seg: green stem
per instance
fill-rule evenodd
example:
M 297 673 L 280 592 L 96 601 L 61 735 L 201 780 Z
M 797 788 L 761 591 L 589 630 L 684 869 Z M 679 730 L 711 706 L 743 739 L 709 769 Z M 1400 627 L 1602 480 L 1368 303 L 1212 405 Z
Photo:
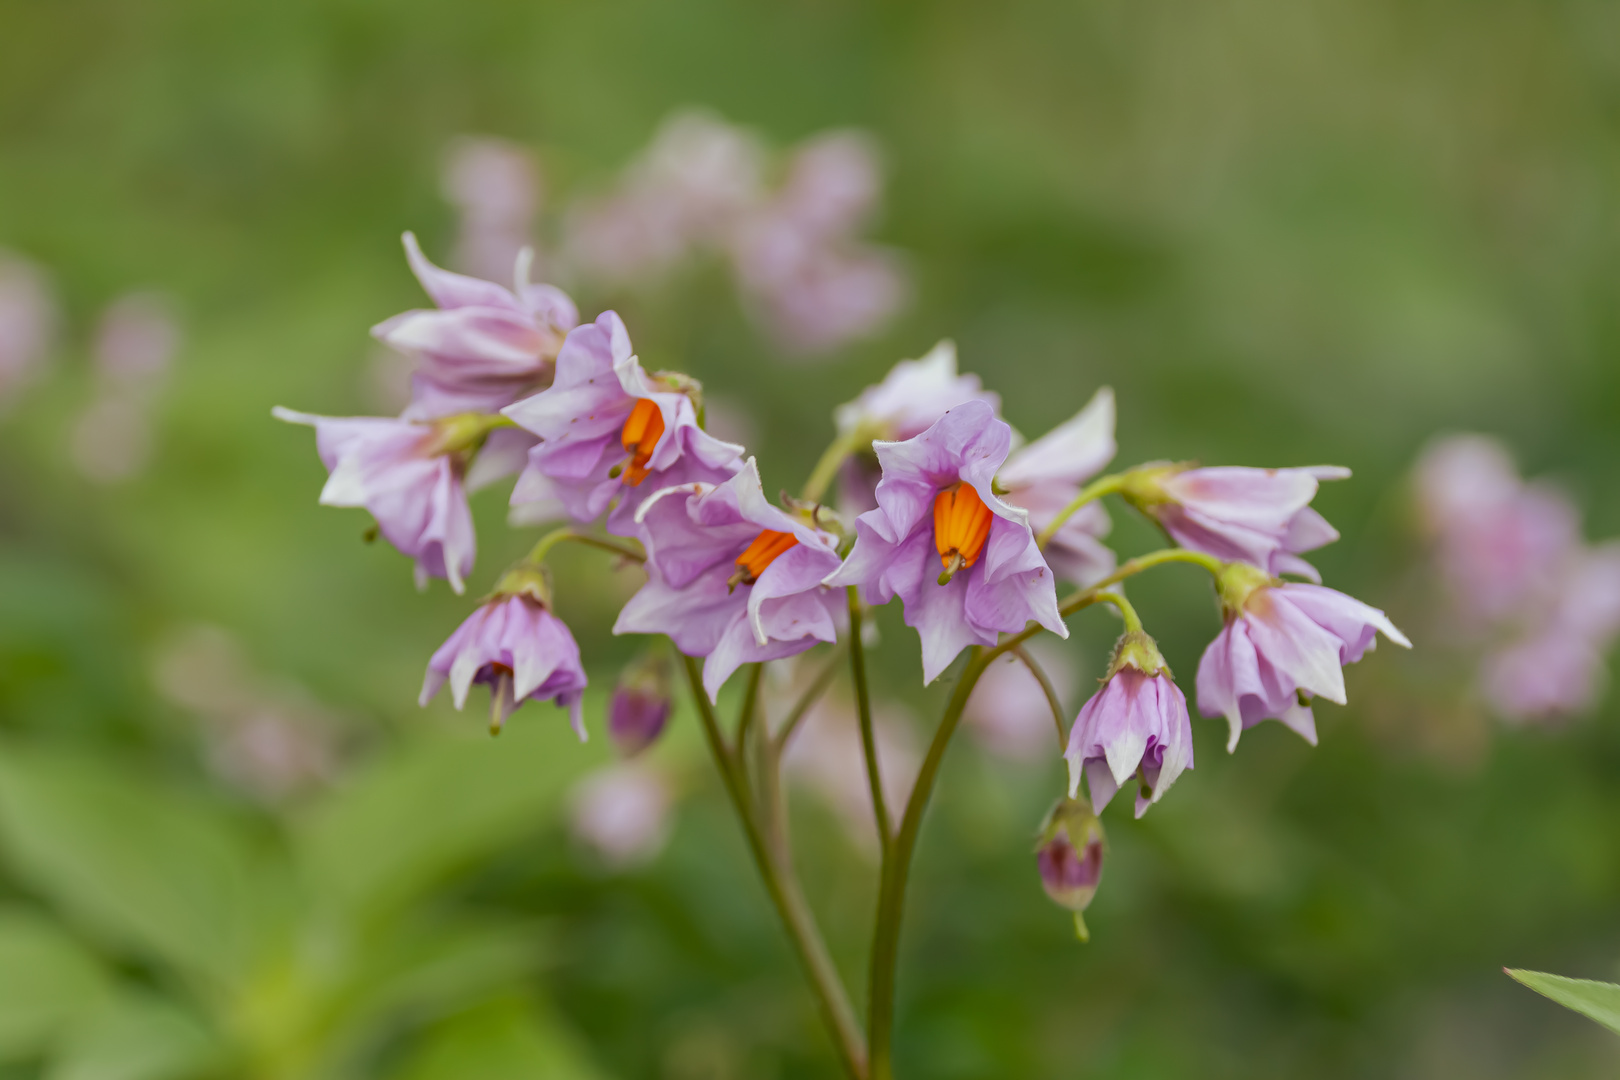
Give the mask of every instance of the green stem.
M 1096 601 L 1110 604 L 1116 608 L 1121 615 L 1126 633 L 1136 632 L 1140 634 L 1143 630 L 1143 625 L 1139 616 L 1134 608 L 1122 593 L 1109 590 L 1098 592 L 1095 597 Z
M 841 653 L 843 645 L 836 645 L 822 669 L 803 692 L 783 721 L 774 738 L 778 754 L 784 749 L 798 725 L 832 682 L 843 659 Z
M 1097 592 L 1144 571 L 1163 564 L 1175 562 L 1185 562 L 1203 567 L 1213 576 L 1219 574 L 1223 565 L 1222 561 L 1212 556 L 1182 548 L 1170 548 L 1156 551 L 1132 558 L 1117 568 L 1114 572 L 1094 583 L 1081 593 L 1071 596 L 1070 600 L 1087 593 Z
M 880 843 L 881 863 L 887 862 L 892 840 L 892 824 L 884 795 L 868 686 L 862 637 L 862 607 L 856 586 L 847 589 L 850 626 L 849 632 L 851 671 L 855 691 L 864 758 L 876 825 Z
M 1067 738 L 1064 727 L 1064 719 L 1062 706 L 1055 688 L 1042 668 L 1028 652 L 1019 644 L 1008 650 L 1015 657 L 1022 662 L 1039 684 L 1045 696 L 1055 724 L 1060 754 L 1067 750 Z
M 800 497 L 804 502 L 813 503 L 821 502 L 843 462 L 851 454 L 861 449 L 863 443 L 870 445 L 870 438 L 862 439 L 858 431 L 841 435 L 828 446 L 819 459 L 804 487 Z
M 639 549 L 617 540 L 577 532 L 571 527 L 562 527 L 542 536 L 523 561 L 537 565 L 541 564 L 549 551 L 559 543 L 570 541 L 613 553 L 636 562 L 645 562 L 645 556 Z
M 777 862 L 760 828 L 738 773 L 742 763 L 729 752 L 713 708 L 702 685 L 701 665 L 691 657 L 682 657 L 705 736 L 765 887 L 803 966 L 846 1073 L 855 1080 L 868 1080 L 867 1050 L 849 1000 L 788 861 Z
M 1036 536 L 1038 546 L 1044 549 L 1053 537 L 1072 515 L 1087 504 L 1105 495 L 1118 492 L 1128 483 L 1128 473 L 1105 475 L 1094 480 L 1080 491 Z

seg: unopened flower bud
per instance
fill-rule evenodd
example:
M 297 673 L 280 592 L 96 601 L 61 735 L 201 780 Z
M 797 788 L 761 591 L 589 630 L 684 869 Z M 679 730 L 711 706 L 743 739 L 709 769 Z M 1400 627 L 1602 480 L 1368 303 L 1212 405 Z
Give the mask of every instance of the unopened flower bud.
M 607 708 L 607 725 L 610 737 L 622 758 L 634 757 L 657 740 L 662 733 L 672 712 L 673 704 L 670 681 L 670 663 L 666 653 L 659 651 L 644 656 L 631 664 L 622 675 L 609 700 Z
M 1102 826 L 1090 807 L 1083 802 L 1066 797 L 1053 806 L 1041 831 L 1036 856 L 1043 887 L 1053 902 L 1073 912 L 1077 935 L 1083 943 L 1090 939 L 1082 914 L 1095 896 L 1100 880 L 1106 847 Z

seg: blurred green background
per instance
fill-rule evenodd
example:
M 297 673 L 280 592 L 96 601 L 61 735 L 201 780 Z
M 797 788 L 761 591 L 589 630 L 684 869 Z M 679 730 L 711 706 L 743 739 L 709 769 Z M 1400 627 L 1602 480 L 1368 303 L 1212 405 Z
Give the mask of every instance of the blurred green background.
M 830 408 L 946 335 L 1030 435 L 1071 414 L 1103 383 L 1119 393 L 1121 456 L 1270 465 L 1341 462 L 1357 472 L 1317 501 L 1347 537 L 1316 560 L 1330 583 L 1416 621 L 1402 472 L 1436 430 L 1489 430 L 1578 493 L 1593 536 L 1620 533 L 1620 5 L 1602 0 L 1083 0 L 1071 3 L 509 3 L 0 1 L 0 243 L 49 269 L 64 305 L 64 343 L 0 424 L 0 1076 L 108 1080 L 183 1077 L 821 1077 L 836 1067 L 685 715 L 653 756 L 681 778 L 669 847 L 645 866 L 616 870 L 568 835 L 566 793 L 610 755 L 591 699 L 592 743 L 579 748 L 551 707 L 526 707 L 496 743 L 476 716 L 414 704 L 424 660 L 471 606 L 439 584 L 418 596 L 404 558 L 360 541 L 365 515 L 316 507 L 322 475 L 307 432 L 270 421 L 275 403 L 334 415 L 368 411 L 369 325 L 423 301 L 398 248 L 407 227 L 443 258 L 454 226 L 438 188 L 445 147 L 461 133 L 496 134 L 536 150 L 554 203 L 606 183 L 676 106 L 703 105 L 783 146 L 828 127 L 866 127 L 888 151 L 887 210 L 874 236 L 908 253 L 916 300 L 888 332 L 817 363 L 787 363 L 743 316 L 721 269 L 699 264 L 652 291 L 577 295 L 586 314 L 617 306 L 649 367 L 681 367 L 750 412 L 767 489 L 798 484 L 831 434 Z M 1030 851 L 1035 826 L 1064 781 L 1060 763 L 1010 765 L 965 740 L 954 748 L 924 837 L 902 955 L 899 1065 L 908 1077 L 1600 1077 L 1620 1068 L 1614 1037 L 1507 981 L 1503 964 L 1605 979 L 1620 974 L 1620 710 L 1612 704 L 1560 731 L 1501 732 L 1436 689 L 1417 634 L 1411 659 L 1380 651 L 1349 672 L 1351 707 L 1322 706 L 1319 749 L 1267 724 L 1225 755 L 1223 722 L 1196 722 L 1198 766 L 1143 823 L 1110 809 L 1111 857 L 1084 948 L 1041 892 Z M 151 465 L 122 485 L 91 484 L 71 466 L 67 431 L 91 394 L 89 343 L 97 311 L 137 286 L 172 297 L 186 340 L 158 407 Z M 320 729 L 337 751 L 320 782 L 280 798 L 255 797 L 229 781 L 186 687 L 204 698 L 247 694 Z M 858 986 L 874 874 L 829 813 L 802 800 L 803 871 L 845 971 Z M 1192 570 L 1141 585 L 1139 604 L 1177 672 L 1189 677 L 1217 618 Z M 625 585 L 585 556 L 559 600 L 604 688 L 631 647 L 606 633 Z M 887 611 L 877 664 L 882 691 L 928 718 L 911 634 Z M 481 545 L 473 595 L 532 539 L 504 529 L 500 488 L 475 499 Z M 1082 685 L 1100 672 L 1113 626 L 1090 611 L 1064 649 Z M 1116 539 L 1127 554 L 1152 540 L 1120 511 Z

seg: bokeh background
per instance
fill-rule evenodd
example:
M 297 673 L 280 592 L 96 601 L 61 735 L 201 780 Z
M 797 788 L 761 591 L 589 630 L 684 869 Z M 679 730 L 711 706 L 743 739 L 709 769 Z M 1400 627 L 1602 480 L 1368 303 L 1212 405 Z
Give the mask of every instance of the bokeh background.
M 1111 856 L 1085 947 L 1042 894 L 1031 854 L 1034 829 L 1064 780 L 1056 755 L 1013 761 L 967 736 L 953 749 L 922 844 L 902 956 L 899 1056 L 914 1077 L 1600 1077 L 1620 1066 L 1614 1037 L 1507 981 L 1503 964 L 1606 979 L 1620 973 L 1620 710 L 1611 702 L 1561 725 L 1507 729 L 1428 665 L 1406 470 L 1436 431 L 1486 430 L 1573 492 L 1594 538 L 1620 534 L 1620 7 L 1602 0 L 1261 0 L 964 4 L 548 2 L 0 0 L 0 245 L 42 269 L 59 308 L 55 346 L 0 420 L 0 1077 L 812 1078 L 836 1068 L 686 715 L 648 757 L 672 802 L 666 836 L 632 859 L 601 850 L 578 825 L 584 781 L 611 760 L 594 695 L 583 748 L 550 707 L 528 707 L 492 742 L 479 715 L 414 703 L 425 659 L 470 607 L 440 583 L 418 595 L 403 557 L 362 540 L 364 514 L 316 507 L 322 475 L 308 432 L 271 421 L 272 404 L 338 415 L 377 411 L 381 386 L 371 324 L 424 301 L 400 254 L 403 229 L 448 261 L 458 225 L 441 177 L 457 137 L 492 135 L 527 149 L 543 176 L 542 256 L 568 203 L 606 189 L 675 108 L 706 107 L 781 151 L 824 129 L 864 128 L 885 152 L 884 208 L 865 235 L 903 256 L 911 302 L 877 333 L 806 359 L 752 321 L 720 260 L 700 257 L 634 286 L 567 281 L 588 316 L 611 304 L 624 314 L 644 362 L 697 375 L 750 433 L 769 488 L 797 487 L 832 433 L 830 409 L 945 335 L 1031 435 L 1068 416 L 1105 383 L 1119 394 L 1121 459 L 1352 466 L 1317 502 L 1346 538 L 1316 559 L 1329 582 L 1391 611 L 1417 641 L 1411 658 L 1383 649 L 1349 672 L 1350 707 L 1322 706 L 1319 748 L 1266 724 L 1226 756 L 1223 722 L 1197 721 L 1197 768 L 1141 823 L 1110 809 Z M 874 882 L 860 830 L 807 783 L 795 801 L 805 878 L 845 970 L 858 986 Z M 603 688 L 631 651 L 606 633 L 628 576 L 568 552 L 559 597 Z M 1197 572 L 1169 569 L 1136 593 L 1175 670 L 1189 676 L 1217 621 Z M 874 664 L 898 730 L 920 744 L 941 691 L 920 688 L 914 637 L 886 612 Z M 476 497 L 481 546 L 473 596 L 534 538 L 505 528 L 502 488 Z M 1076 710 L 1116 627 L 1092 611 L 1056 654 Z M 125 378 L 106 360 L 109 304 L 132 316 L 159 373 Z M 1120 510 L 1115 537 L 1125 553 L 1154 541 Z

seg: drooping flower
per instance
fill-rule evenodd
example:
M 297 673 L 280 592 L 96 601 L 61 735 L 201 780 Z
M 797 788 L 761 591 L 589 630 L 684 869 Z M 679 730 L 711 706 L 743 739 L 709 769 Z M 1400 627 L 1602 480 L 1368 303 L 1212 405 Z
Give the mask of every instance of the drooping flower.
M 448 679 L 456 709 L 463 709 L 473 683 L 489 686 L 492 698 L 492 731 L 498 732 L 509 715 L 525 700 L 552 700 L 569 711 L 571 724 L 582 741 L 586 738 L 581 703 L 587 683 L 577 644 L 567 626 L 551 612 L 539 571 L 521 567 L 508 573 L 489 600 L 466 619 L 430 659 L 419 701 L 425 706 Z
M 332 418 L 277 408 L 272 412 L 279 420 L 316 427 L 317 449 L 330 475 L 320 497 L 321 505 L 364 508 L 374 516 L 380 534 L 403 554 L 415 560 L 419 588 L 431 577 L 445 577 L 457 593 L 463 592 L 464 577 L 471 572 L 476 550 L 476 538 L 463 484 L 468 448 L 459 424 L 453 419 L 435 425 L 381 417 Z
M 1225 615 L 1224 627 L 1202 655 L 1196 680 L 1199 712 L 1208 717 L 1225 716 L 1230 724 L 1228 751 L 1234 749 L 1243 730 L 1269 718 L 1278 719 L 1314 745 L 1318 739 L 1310 699 L 1317 695 L 1341 705 L 1346 702 L 1342 666 L 1356 662 L 1373 646 L 1378 632 L 1403 648 L 1411 645 L 1384 613 L 1339 592 L 1315 584 L 1281 583 L 1257 568 L 1231 562 L 1219 574 L 1218 586 Z
M 1013 451 L 996 477 L 1005 501 L 1029 511 L 1031 526 L 1039 533 L 1080 493 L 1081 486 L 1104 468 L 1116 453 L 1114 397 L 1106 386 L 1075 416 L 1038 439 Z M 1115 554 L 1102 543 L 1112 525 L 1100 501 L 1092 501 L 1071 515 L 1050 539 L 1043 552 L 1057 577 L 1078 585 L 1087 585 L 1114 571 Z
M 998 633 L 1020 631 L 1031 619 L 1064 638 L 1068 631 L 1058 612 L 1053 575 L 1037 547 L 1025 510 L 1007 504 L 992 491 L 993 478 L 1009 454 L 1011 431 L 986 402 L 975 399 L 950 410 L 922 434 L 904 441 L 874 444 L 883 475 L 875 490 L 877 507 L 857 518 L 857 541 L 844 565 L 827 579 L 827 584 L 861 586 L 866 603 L 880 605 L 900 595 L 906 623 L 921 633 L 925 682 L 932 682 L 966 646 L 995 643 Z
M 432 419 L 461 412 L 494 412 L 526 393 L 546 385 L 565 335 L 579 320 L 573 300 L 553 286 L 528 282 L 528 257 L 518 257 L 512 290 L 489 281 L 443 270 L 426 259 L 412 233 L 406 232 L 403 240 L 411 267 L 437 308 L 406 311 L 375 326 L 371 334 L 383 343 L 418 360 L 419 367 L 413 378 L 413 401 L 405 415 L 413 419 Z
M 634 757 L 658 739 L 667 724 L 673 709 L 668 655 L 663 649 L 649 651 L 626 668 L 609 699 L 607 707 L 607 724 L 609 735 L 621 757 Z
M 1137 481 L 1124 492 L 1128 499 L 1159 522 L 1178 545 L 1223 560 L 1245 562 L 1274 574 L 1294 574 L 1320 582 L 1316 569 L 1298 556 L 1339 539 L 1337 531 L 1310 506 L 1321 481 L 1348 478 L 1349 469 L 1333 466 L 1273 469 L 1238 467 L 1185 468 L 1165 466 L 1138 471 Z
M 512 501 L 531 521 L 559 511 L 582 522 L 594 520 L 617 501 L 607 523 L 609 530 L 623 536 L 634 532 L 635 511 L 648 496 L 665 487 L 689 483 L 721 484 L 737 472 L 744 449 L 711 437 L 700 426 L 690 392 L 696 385 L 683 376 L 647 375 L 634 355 L 626 329 L 617 315 L 610 311 L 570 332 L 558 355 L 554 382 L 549 388 L 503 410 L 506 416 L 542 440 L 529 451 L 528 463 L 513 492 Z
M 662 489 L 641 505 L 636 517 L 637 534 L 646 548 L 648 581 L 620 612 L 614 633 L 667 634 L 686 655 L 705 658 L 704 685 L 713 700 L 728 676 L 743 664 L 787 657 L 836 639 L 843 598 L 822 583 L 839 566 L 836 537 L 774 507 L 765 498 L 752 457 L 734 476 L 719 485 L 697 482 Z
M 1134 813 L 1138 818 L 1167 791 L 1184 769 L 1193 767 L 1192 731 L 1186 701 L 1152 639 L 1139 630 L 1128 631 L 1121 639 L 1102 688 L 1082 708 L 1073 727 L 1065 757 L 1069 765 L 1071 799 L 1077 795 L 1082 774 L 1087 782 L 1094 811 L 1100 814 L 1115 793 L 1135 776 L 1138 782 Z
M 1099 886 L 1106 850 L 1106 842 L 1102 826 L 1091 807 L 1071 797 L 1061 800 L 1053 807 L 1041 829 L 1036 850 L 1037 865 L 1044 890 L 1053 902 L 1074 913 L 1077 933 L 1083 942 L 1090 939 L 1082 914 L 1092 901 Z

